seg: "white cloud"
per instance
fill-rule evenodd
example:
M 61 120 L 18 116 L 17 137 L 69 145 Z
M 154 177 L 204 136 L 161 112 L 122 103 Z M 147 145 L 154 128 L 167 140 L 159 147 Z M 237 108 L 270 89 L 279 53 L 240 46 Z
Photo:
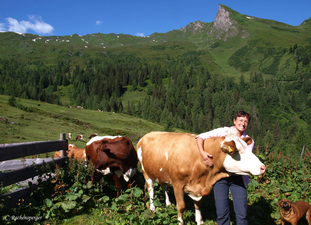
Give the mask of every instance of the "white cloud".
M 9 31 L 11 31 L 19 33 L 26 33 L 27 29 L 25 25 L 22 24 L 27 21 L 21 21 L 21 23 L 20 23 L 15 19 L 9 17 L 8 19 L 7 17 L 7 22 L 9 27 L 8 30 Z
M 11 31 L 19 33 L 27 33 L 28 30 L 33 30 L 35 33 L 40 34 L 50 34 L 52 33 L 54 29 L 51 25 L 44 22 L 41 18 L 42 17 L 29 16 L 30 21 L 23 21 L 25 20 L 19 21 L 11 17 L 7 18 L 6 17 L 7 22 L 6 26 L 8 27 L 7 31 Z M 1 30 L 1 25 L 0 28 Z
M 142 33 L 137 33 L 136 36 L 143 37 L 144 37 L 146 36 Z
M 101 25 L 103 22 L 99 20 L 97 20 L 96 23 L 96 25 Z
M 6 28 L 5 30 L 5 24 L 4 23 L 0 23 L 0 32 L 5 32 Z

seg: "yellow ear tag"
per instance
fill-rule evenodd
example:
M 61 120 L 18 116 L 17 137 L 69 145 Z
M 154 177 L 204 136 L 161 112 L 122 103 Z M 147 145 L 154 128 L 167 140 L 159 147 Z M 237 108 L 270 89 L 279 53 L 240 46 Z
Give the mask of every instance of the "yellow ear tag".
M 228 145 L 229 153 L 232 153 L 233 151 L 231 147 L 229 146 Z

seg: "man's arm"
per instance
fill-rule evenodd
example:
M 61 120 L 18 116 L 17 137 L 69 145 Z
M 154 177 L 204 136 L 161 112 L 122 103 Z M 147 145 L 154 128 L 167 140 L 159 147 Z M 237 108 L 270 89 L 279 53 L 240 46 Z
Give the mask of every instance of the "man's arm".
M 213 167 L 213 163 L 212 160 L 211 160 L 213 156 L 207 152 L 204 151 L 204 140 L 202 138 L 198 137 L 196 139 L 197 144 L 200 154 L 201 155 L 203 160 L 206 165 L 211 167 L 212 165 Z

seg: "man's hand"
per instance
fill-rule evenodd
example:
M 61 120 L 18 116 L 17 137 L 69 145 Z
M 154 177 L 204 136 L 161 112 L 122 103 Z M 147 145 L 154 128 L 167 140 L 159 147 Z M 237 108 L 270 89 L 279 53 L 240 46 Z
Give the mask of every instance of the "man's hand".
M 211 159 L 213 158 L 213 156 L 207 152 L 205 152 L 201 154 L 204 162 L 207 166 L 212 167 L 213 165 L 213 163 Z

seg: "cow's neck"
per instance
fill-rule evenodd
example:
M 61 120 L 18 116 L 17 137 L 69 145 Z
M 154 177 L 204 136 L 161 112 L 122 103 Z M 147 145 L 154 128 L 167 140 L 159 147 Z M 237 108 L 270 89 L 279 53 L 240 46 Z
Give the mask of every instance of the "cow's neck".
M 202 194 L 203 196 L 206 195 L 210 194 L 212 188 L 215 183 L 219 180 L 223 178 L 228 177 L 228 174 L 225 172 L 218 172 L 214 174 L 212 174 L 209 176 L 204 177 L 205 181 L 201 183 L 204 184 L 205 184 L 203 189 L 202 190 Z
M 185 193 L 188 193 L 189 196 L 190 192 L 192 196 L 202 197 L 206 195 L 209 195 L 214 184 L 219 180 L 223 178 L 228 177 L 228 173 L 219 171 L 220 170 L 216 171 L 216 169 L 208 167 L 205 164 L 204 166 L 206 170 L 202 173 L 202 176 L 200 176 L 194 180 L 191 180 L 184 188 Z

